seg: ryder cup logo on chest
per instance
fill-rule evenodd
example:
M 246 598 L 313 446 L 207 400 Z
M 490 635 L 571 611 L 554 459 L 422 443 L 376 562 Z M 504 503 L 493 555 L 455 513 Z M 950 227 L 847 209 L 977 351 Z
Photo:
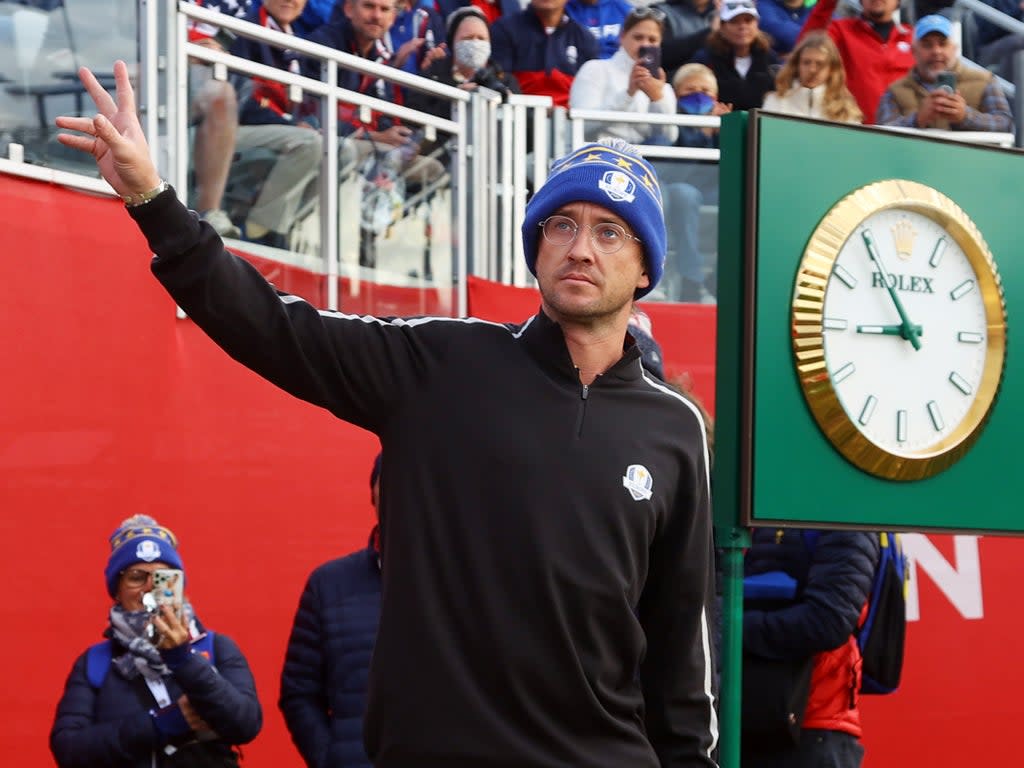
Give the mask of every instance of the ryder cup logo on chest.
M 159 545 L 155 542 L 151 540 L 143 540 L 137 545 L 136 552 L 136 557 L 145 562 L 152 562 L 160 558 L 161 552 Z
M 610 199 L 616 202 L 627 202 L 632 203 L 635 199 L 636 185 L 632 178 L 621 171 L 611 170 L 604 173 L 598 184 L 599 188 L 607 194 Z
M 648 500 L 652 497 L 653 479 L 650 473 L 643 465 L 634 464 L 628 466 L 625 474 L 622 479 L 623 485 L 627 490 L 635 501 Z

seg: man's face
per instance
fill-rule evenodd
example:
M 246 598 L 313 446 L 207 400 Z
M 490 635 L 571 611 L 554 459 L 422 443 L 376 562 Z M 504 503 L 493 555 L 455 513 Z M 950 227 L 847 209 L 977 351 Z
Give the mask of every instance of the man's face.
M 394 22 L 396 13 L 394 0 L 345 0 L 344 12 L 350 20 L 357 36 L 364 42 L 383 38 Z
M 531 0 L 530 5 L 535 11 L 546 13 L 563 12 L 566 4 L 568 0 Z
M 926 82 L 933 82 L 938 74 L 949 69 L 955 64 L 956 56 L 956 45 L 953 40 L 935 32 L 926 35 L 913 43 L 913 49 L 916 67 L 921 78 Z
M 570 321 L 586 323 L 611 318 L 618 313 L 629 312 L 636 289 L 647 287 L 650 283 L 643 260 L 642 245 L 635 240 L 627 238 L 620 249 L 613 253 L 603 253 L 595 245 L 593 237 L 606 237 L 609 232 L 602 231 L 602 225 L 616 224 L 629 235 L 633 233 L 628 223 L 603 206 L 587 203 L 570 203 L 552 214 L 570 218 L 578 227 L 575 238 L 568 245 L 555 245 L 542 236 L 538 238 L 538 250 L 535 268 L 545 310 L 550 317 L 558 322 Z
M 863 14 L 869 20 L 875 22 L 887 22 L 892 20 L 893 15 L 899 4 L 899 0 L 863 0 L 862 4 Z
M 306 0 L 264 0 L 263 5 L 266 9 L 268 14 L 278 22 L 282 26 L 289 25 L 301 15 L 306 4 Z

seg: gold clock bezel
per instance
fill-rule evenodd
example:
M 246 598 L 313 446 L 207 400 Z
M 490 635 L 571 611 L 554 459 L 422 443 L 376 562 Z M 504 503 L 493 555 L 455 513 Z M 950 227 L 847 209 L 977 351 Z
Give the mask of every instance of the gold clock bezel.
M 978 228 L 960 207 L 940 191 L 912 180 L 892 179 L 866 185 L 849 194 L 829 210 L 812 235 L 805 250 L 796 278 L 791 311 L 792 337 L 795 369 L 807 404 L 825 437 L 850 463 L 875 476 L 898 481 L 922 480 L 940 473 L 960 460 L 977 440 L 989 416 L 1001 383 L 1006 353 L 1006 311 L 1004 295 L 994 259 Z M 829 376 L 824 354 L 823 309 L 829 277 L 840 250 L 867 217 L 890 208 L 911 211 L 932 219 L 963 249 L 976 275 L 985 310 L 987 330 L 986 358 L 980 385 L 966 416 L 947 437 L 921 451 L 897 454 L 880 447 L 863 435 L 843 408 Z

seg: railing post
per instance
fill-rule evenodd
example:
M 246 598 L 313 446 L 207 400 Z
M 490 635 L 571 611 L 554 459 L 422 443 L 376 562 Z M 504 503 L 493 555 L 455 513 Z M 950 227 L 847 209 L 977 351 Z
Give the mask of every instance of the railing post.
M 323 104 L 324 119 L 323 124 L 323 157 L 321 166 L 320 193 L 321 204 L 320 217 L 320 231 L 322 255 L 328 282 L 327 289 L 327 305 L 330 310 L 340 309 L 339 289 L 341 256 L 339 238 L 340 223 L 338 198 L 339 190 L 339 174 L 338 102 L 336 89 L 338 76 L 337 63 L 332 60 L 325 63 L 325 80 L 329 88 Z
M 1015 85 L 1015 89 L 1013 101 L 1013 110 L 1015 134 L 1015 147 L 1024 147 L 1024 87 L 1020 87 L 1024 82 L 1024 50 L 1018 50 L 1013 57 L 1013 78 Z

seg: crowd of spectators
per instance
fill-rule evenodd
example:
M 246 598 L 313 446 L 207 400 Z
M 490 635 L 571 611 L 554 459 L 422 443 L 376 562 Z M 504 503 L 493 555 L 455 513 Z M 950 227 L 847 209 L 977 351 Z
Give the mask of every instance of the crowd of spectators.
M 983 70 L 969 69 L 959 60 L 956 36 L 947 16 L 923 15 L 915 27 L 900 21 L 898 0 L 863 0 L 859 15 L 843 15 L 836 0 L 663 0 L 275 0 L 196 0 L 219 10 L 441 83 L 468 90 L 483 87 L 505 94 L 549 95 L 555 106 L 626 113 L 712 115 L 757 108 L 835 122 L 891 125 L 927 129 L 1012 131 L 1012 114 L 997 79 Z M 284 85 L 238 77 L 229 88 L 193 67 L 197 207 L 222 234 L 283 247 L 303 191 L 317 176 L 321 152 L 319 105 L 307 99 L 293 104 Z M 349 104 L 339 108 L 340 174 L 367 173 L 367 162 L 392 168 L 398 210 L 404 190 L 442 181 L 451 156 L 443 136 L 426 138 L 418 126 Z M 663 172 L 666 205 L 680 210 L 671 217 L 669 297 L 691 302 L 714 299 L 714 270 L 698 252 L 696 214 L 691 208 L 717 204 L 715 173 L 692 163 L 688 169 Z M 231 145 L 238 154 L 264 148 L 279 158 L 269 171 L 244 220 L 226 218 L 220 202 L 227 171 L 222 159 Z M 716 130 L 634 120 L 586 123 L 586 138 L 618 137 L 636 144 L 717 147 Z M 440 117 L 450 117 L 450 103 L 442 97 L 340 68 L 340 86 Z M 281 69 L 320 78 L 320 64 L 276 47 L 238 39 L 230 52 Z M 990 25 L 979 25 L 978 49 L 984 61 L 1000 72 L 1022 39 Z M 937 88 L 939 71 L 953 73 L 953 93 Z M 238 121 L 224 117 L 238 103 Z M 211 33 L 203 37 L 211 46 L 221 39 Z M 375 258 L 361 256 L 361 264 L 374 266 Z M 1001 9 L 1019 17 L 1019 7 Z

